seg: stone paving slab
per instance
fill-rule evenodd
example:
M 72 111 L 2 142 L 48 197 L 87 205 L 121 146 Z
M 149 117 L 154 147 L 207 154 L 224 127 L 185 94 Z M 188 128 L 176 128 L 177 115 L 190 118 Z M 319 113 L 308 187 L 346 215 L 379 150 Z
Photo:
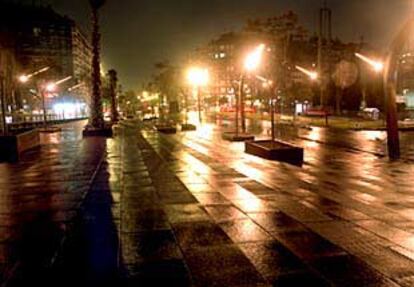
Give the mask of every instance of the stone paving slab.
M 399 205 L 400 195 L 395 192 L 404 188 L 407 201 L 411 197 L 408 186 L 400 187 L 395 177 L 406 166 L 394 167 L 385 171 L 386 161 L 376 164 L 384 175 L 374 176 L 366 172 L 346 180 L 339 177 L 343 166 L 350 167 L 353 160 L 348 151 L 341 151 L 344 155 L 339 156 L 337 160 L 329 159 L 324 162 L 324 169 L 311 170 L 317 166 L 310 162 L 301 169 L 282 164 L 259 161 L 243 154 L 236 144 L 231 145 L 232 153 L 227 152 L 229 148 L 216 136 L 207 140 L 204 136 L 196 133 L 183 135 L 167 136 L 145 131 L 143 133 L 148 147 L 153 147 L 158 156 L 165 160 L 169 171 L 175 172 L 177 176 L 205 209 L 214 223 L 227 233 L 232 241 L 240 248 L 245 244 L 257 244 L 262 245 L 274 241 L 290 252 L 294 258 L 304 266 L 305 270 L 294 270 L 290 273 L 272 276 L 263 271 L 259 272 L 268 284 L 278 285 L 296 278 L 300 282 L 300 277 L 309 278 L 309 286 L 313 285 L 311 278 L 317 278 L 315 287 L 325 284 L 339 286 L 409 286 L 413 262 L 395 251 L 406 252 L 411 248 L 409 240 L 413 235 L 404 226 L 410 226 L 408 212 L 404 216 L 398 210 L 404 209 Z M 331 147 L 324 147 L 327 153 L 332 153 L 335 149 Z M 269 236 L 260 237 L 260 229 Z M 390 249 L 397 245 L 404 249 Z M 256 261 L 248 256 L 251 263 Z M 352 166 L 358 165 L 356 160 Z M 394 190 L 386 187 L 394 186 Z M 235 236 L 230 232 L 233 228 Z
M 101 161 L 107 145 L 104 140 L 94 139 L 82 140 L 80 133 L 85 121 L 64 125 L 62 133 L 41 135 L 42 146 L 40 150 L 31 151 L 25 154 L 18 163 L 0 163 L 0 233 L 0 281 L 3 286 L 25 286 L 34 285 L 45 280 L 64 240 L 73 226 L 79 208 L 91 185 L 91 181 Z
M 75 223 L 70 236 L 53 268 L 54 273 L 44 286 L 301 286 L 411 286 L 414 281 L 414 248 L 411 242 L 414 237 L 411 206 L 414 188 L 404 183 L 404 178 L 413 167 L 405 163 L 399 164 L 389 163 L 372 155 L 313 143 L 306 145 L 306 163 L 302 168 L 267 161 L 244 154 L 242 144 L 230 144 L 221 140 L 221 130 L 216 126 L 191 133 L 172 135 L 161 135 L 152 130 L 129 125 L 120 129 L 118 136 L 104 147 L 105 157 L 90 189 L 80 188 L 86 196 L 51 196 L 52 201 L 47 201 L 47 193 L 34 197 L 26 187 L 22 199 L 44 203 L 53 202 L 56 207 L 73 211 L 72 204 L 83 198 L 80 212 L 74 213 Z M 12 229 L 5 224 L 4 243 L 16 236 Z M 34 169 L 32 185 L 41 186 L 41 175 Z M 87 183 L 83 176 L 93 169 L 91 164 L 86 164 L 88 172 L 75 172 Z M 0 220 L 13 223 L 13 217 L 0 215 Z M 5 202 L 13 202 L 12 196 L 4 196 Z M 54 182 L 50 189 L 59 189 L 59 184 Z M 97 156 L 99 152 L 94 151 L 91 156 Z M 78 165 L 80 159 L 72 158 Z M 31 168 L 27 165 L 18 169 Z M 10 182 L 18 181 L 10 177 Z

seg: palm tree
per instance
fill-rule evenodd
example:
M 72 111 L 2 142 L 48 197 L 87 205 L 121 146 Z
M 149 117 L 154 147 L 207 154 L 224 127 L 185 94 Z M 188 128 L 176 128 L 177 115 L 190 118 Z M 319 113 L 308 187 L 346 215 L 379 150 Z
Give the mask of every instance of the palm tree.
M 118 122 L 118 117 L 117 102 L 116 97 L 117 95 L 118 79 L 116 70 L 112 70 L 114 69 L 108 71 L 109 81 L 110 94 L 111 106 L 111 114 L 112 122 L 114 123 Z
M 105 4 L 106 0 L 89 0 L 90 5 L 92 9 L 92 51 L 93 55 L 92 64 L 92 90 L 91 113 L 91 122 L 92 127 L 97 128 L 103 128 L 104 122 L 102 106 L 101 83 L 100 56 L 100 49 L 101 35 L 99 29 L 99 9 Z

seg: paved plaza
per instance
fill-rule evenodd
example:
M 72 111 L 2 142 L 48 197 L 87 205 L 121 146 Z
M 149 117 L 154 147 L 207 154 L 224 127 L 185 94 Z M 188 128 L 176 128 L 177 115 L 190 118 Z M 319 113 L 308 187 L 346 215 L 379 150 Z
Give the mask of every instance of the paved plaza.
M 68 125 L 61 134 L 45 136 L 42 150 L 27 155 L 21 163 L 0 165 L 3 174 L 0 187 L 3 208 L 1 212 L 3 280 L 7 286 L 26 286 L 35 282 L 47 286 L 349 286 L 414 286 L 414 187 L 408 179 L 414 168 L 410 161 L 392 162 L 374 153 L 339 147 L 297 138 L 296 143 L 305 147 L 305 164 L 301 167 L 267 161 L 245 154 L 243 144 L 222 141 L 220 125 L 207 124 L 195 132 L 164 135 L 155 132 L 152 127 L 128 121 L 118 128 L 114 139 L 93 138 L 81 139 L 79 126 Z

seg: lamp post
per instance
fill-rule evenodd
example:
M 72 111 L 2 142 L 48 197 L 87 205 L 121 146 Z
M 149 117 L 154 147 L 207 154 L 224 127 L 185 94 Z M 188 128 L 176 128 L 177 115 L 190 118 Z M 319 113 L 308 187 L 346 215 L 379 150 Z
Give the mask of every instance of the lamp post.
M 317 82 L 319 79 L 319 73 L 315 71 L 311 70 L 309 70 L 300 66 L 296 65 L 295 68 L 299 71 L 301 72 L 308 77 L 311 82 Z M 328 114 L 329 113 L 325 112 L 325 121 L 326 127 L 328 124 Z M 295 105 L 294 116 L 294 120 L 295 122 L 296 114 L 296 107 Z
M 273 82 L 270 80 L 265 79 L 265 80 L 263 83 L 263 88 L 267 89 L 269 94 L 268 99 L 270 102 L 270 108 L 271 124 L 271 133 L 272 145 L 275 140 L 275 110 L 274 99 L 272 91 L 273 86 Z
M 36 76 L 49 70 L 50 70 L 50 67 L 47 66 L 34 72 L 30 74 L 23 74 L 18 77 L 19 82 L 24 84 L 26 83 L 32 78 Z
M 241 121 L 242 133 L 246 134 L 246 126 L 244 96 L 244 85 L 246 74 L 254 71 L 258 69 L 260 65 L 262 60 L 262 56 L 265 49 L 265 44 L 260 44 L 251 52 L 247 55 L 244 61 L 244 65 L 242 71 L 240 75 L 239 86 L 239 96 L 236 101 L 236 137 L 239 133 L 239 111 L 241 116 Z
M 0 72 L 0 84 L 1 102 L 1 108 L 2 118 L 3 134 L 4 136 L 8 135 L 8 130 L 6 118 L 6 87 L 5 78 L 2 72 Z
M 202 86 L 203 87 L 207 86 L 207 85 L 209 81 L 209 74 L 208 70 L 204 68 L 195 67 L 188 69 L 187 77 L 188 83 L 193 87 L 197 94 L 198 109 L 199 119 L 200 125 L 202 122 L 201 101 Z
M 27 83 L 33 78 L 38 75 L 48 71 L 49 69 L 50 71 L 50 67 L 47 66 L 47 67 L 42 68 L 30 74 L 23 74 L 18 77 L 18 81 L 22 84 L 26 84 Z M 44 82 L 40 83 L 39 81 L 37 85 L 38 85 L 37 90 L 39 94 L 40 92 L 40 97 L 42 100 L 42 105 L 44 116 L 44 125 L 46 125 L 46 121 L 45 116 L 46 118 L 45 111 L 46 107 L 45 106 L 45 101 L 42 89 L 43 91 Z
M 384 71 L 384 64 L 382 61 L 376 60 L 371 59 L 359 53 L 355 53 L 355 56 L 358 58 L 363 62 L 369 66 L 376 75 L 382 75 Z M 362 100 L 361 107 L 365 108 L 366 106 L 366 84 L 364 80 L 362 83 L 362 90 L 363 88 L 362 94 L 363 98 Z
M 41 83 L 38 88 L 38 93 L 39 91 L 42 101 L 43 117 L 43 121 L 44 129 L 48 128 L 47 127 L 47 116 L 46 97 L 46 93 L 50 93 L 55 92 L 57 88 L 59 85 L 68 81 L 73 78 L 70 76 L 58 81 L 46 83 L 46 82 Z
M 359 53 L 355 53 L 355 56 L 370 66 L 377 73 L 383 75 L 385 100 L 386 125 L 387 127 L 387 136 L 388 154 L 391 159 L 396 159 L 400 158 L 400 145 L 398 125 L 398 121 L 396 99 L 396 88 L 397 68 L 398 56 L 401 52 L 407 37 L 411 31 L 414 21 L 414 16 L 403 28 L 394 40 L 388 53 L 387 60 L 385 63 L 380 61 L 371 59 Z

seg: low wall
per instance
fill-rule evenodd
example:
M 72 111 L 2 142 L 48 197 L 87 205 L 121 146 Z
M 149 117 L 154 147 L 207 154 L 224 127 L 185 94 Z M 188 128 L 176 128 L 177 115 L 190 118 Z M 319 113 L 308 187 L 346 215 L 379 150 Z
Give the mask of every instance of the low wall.
M 40 135 L 38 129 L 27 131 L 23 133 L 15 134 L 17 135 L 0 136 L 0 161 L 18 161 L 21 154 L 29 150 L 36 148 L 40 146 Z

